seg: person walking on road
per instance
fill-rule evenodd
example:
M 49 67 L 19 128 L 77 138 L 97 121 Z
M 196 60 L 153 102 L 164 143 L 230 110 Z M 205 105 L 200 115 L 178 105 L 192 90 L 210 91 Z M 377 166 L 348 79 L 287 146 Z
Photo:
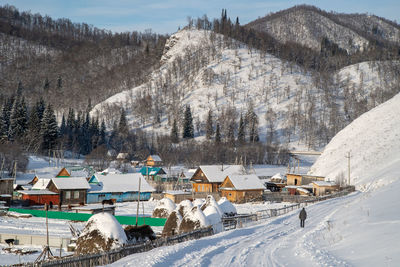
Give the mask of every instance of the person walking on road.
M 307 214 L 304 207 L 303 207 L 301 211 L 300 212 L 299 216 L 300 222 L 300 227 L 304 228 L 304 224 L 307 217 Z

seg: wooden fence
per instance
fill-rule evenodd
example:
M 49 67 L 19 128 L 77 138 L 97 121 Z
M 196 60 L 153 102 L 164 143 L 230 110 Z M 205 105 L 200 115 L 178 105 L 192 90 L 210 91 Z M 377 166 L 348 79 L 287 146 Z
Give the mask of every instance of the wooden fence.
M 171 237 L 159 238 L 153 241 L 149 241 L 145 243 L 134 245 L 125 246 L 118 249 L 107 252 L 96 254 L 89 254 L 73 257 L 67 257 L 56 260 L 45 261 L 34 263 L 30 263 L 11 265 L 9 266 L 27 266 L 32 267 L 41 266 L 82 267 L 87 267 L 111 264 L 112 263 L 124 257 L 137 253 L 145 252 L 157 247 L 171 245 L 194 239 L 198 239 L 202 237 L 214 235 L 212 227 L 196 230 L 192 232 Z

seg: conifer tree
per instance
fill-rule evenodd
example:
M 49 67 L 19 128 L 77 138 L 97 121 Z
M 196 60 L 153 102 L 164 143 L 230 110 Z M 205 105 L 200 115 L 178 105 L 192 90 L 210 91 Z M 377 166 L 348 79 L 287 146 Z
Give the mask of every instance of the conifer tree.
M 212 117 L 212 113 L 211 108 L 208 113 L 206 124 L 206 138 L 209 140 L 211 140 L 214 133 L 213 126 Z
M 53 110 L 51 105 L 49 104 L 45 110 L 41 124 L 42 145 L 42 149 L 45 153 L 49 150 L 55 149 L 57 141 L 58 133 L 58 128 L 57 124 L 56 117 Z
M 215 139 L 215 143 L 217 144 L 221 143 L 221 138 L 220 127 L 219 123 L 217 123 L 216 128 Z
M 17 139 L 22 138 L 25 133 L 27 129 L 27 109 L 24 97 L 20 100 L 17 98 L 14 102 L 10 118 L 10 122 L 9 135 L 10 140 L 14 140 Z
M 106 127 L 104 119 L 103 119 L 101 123 L 100 131 L 99 136 L 98 146 L 103 145 L 107 144 L 106 143 Z
M 189 104 L 186 108 L 184 118 L 183 132 L 182 137 L 185 139 L 190 138 L 194 138 L 194 131 L 193 120 Z
M 232 145 L 232 147 L 235 143 L 235 132 L 234 134 L 235 128 L 235 121 L 233 120 L 231 120 L 228 125 L 227 138 L 228 143 Z
M 177 123 L 175 119 L 174 119 L 172 127 L 170 136 L 172 144 L 173 143 L 179 143 L 179 139 Z
M 118 127 L 118 134 L 121 138 L 125 138 L 124 139 L 128 137 L 129 131 L 127 123 L 125 110 L 122 108 L 119 122 Z
M 64 113 L 63 112 L 62 119 L 60 129 L 60 136 L 64 136 L 66 133 L 66 125 Z
M 243 115 L 241 113 L 240 118 L 238 130 L 238 135 L 237 140 L 238 138 L 238 143 L 243 144 L 245 143 L 245 123 L 243 119 Z

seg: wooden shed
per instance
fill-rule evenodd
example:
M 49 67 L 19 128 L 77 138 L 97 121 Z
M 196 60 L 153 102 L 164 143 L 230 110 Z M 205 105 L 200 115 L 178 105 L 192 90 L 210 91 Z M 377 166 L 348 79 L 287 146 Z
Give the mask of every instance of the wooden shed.
M 335 182 L 325 181 L 314 181 L 316 182 L 312 182 L 313 188 L 313 194 L 316 196 L 322 196 L 328 194 L 330 194 L 335 191 L 339 190 L 339 184 L 338 186 Z
M 58 205 L 59 203 L 59 194 L 56 193 L 46 189 L 42 190 L 22 190 L 18 191 L 19 195 L 22 200 L 28 200 L 30 206 L 35 205 L 42 205 L 47 204 L 51 206 L 54 205 Z
M 287 185 L 292 185 L 296 186 L 307 185 L 313 182 L 314 181 L 324 181 L 325 179 L 325 177 L 320 176 L 316 176 L 301 174 L 294 174 L 288 173 L 287 175 L 286 173 L 287 181 Z
M 263 192 L 266 188 L 255 174 L 250 174 L 246 175 L 231 175 L 227 176 L 221 185 L 219 189 L 221 192 L 222 197 L 226 197 L 230 201 L 236 203 L 241 203 L 251 201 L 257 201 L 262 200 L 262 196 Z
M 245 174 L 245 168 L 241 165 L 203 165 L 198 167 L 190 180 L 192 182 L 193 192 L 212 192 L 219 193 L 219 187 L 223 182 L 227 175 L 241 174 Z

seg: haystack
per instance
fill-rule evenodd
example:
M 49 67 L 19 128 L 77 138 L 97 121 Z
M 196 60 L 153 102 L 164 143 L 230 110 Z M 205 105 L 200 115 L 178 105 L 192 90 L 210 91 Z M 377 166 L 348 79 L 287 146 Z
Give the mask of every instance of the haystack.
M 222 197 L 218 202 L 220 209 L 225 217 L 234 216 L 237 214 L 237 211 L 235 207 L 226 197 Z
M 214 233 L 218 233 L 223 231 L 224 230 L 222 222 L 222 214 L 220 214 L 216 207 L 212 206 L 207 206 L 203 212 L 207 219 L 209 223 L 213 228 Z
M 155 240 L 156 236 L 154 232 L 150 226 L 148 225 L 142 225 L 138 226 L 128 225 L 124 230 L 127 237 L 128 241 L 129 244 L 133 244 L 137 242 L 144 242 L 148 240 Z
M 178 232 L 179 226 L 182 220 L 182 217 L 179 211 L 176 210 L 172 212 L 168 218 L 165 224 L 162 232 L 162 236 L 172 236 L 178 234 Z
M 211 206 L 215 207 L 218 211 L 218 213 L 222 215 L 223 213 L 220 208 L 218 204 L 212 195 L 208 195 L 205 201 L 201 207 L 201 210 L 204 211 L 207 207 Z
M 86 224 L 82 232 L 79 236 L 76 242 L 76 248 L 75 253 L 76 255 L 92 253 L 97 253 L 111 250 L 122 246 L 127 243 L 127 237 L 122 227 L 119 223 L 114 216 L 108 213 L 98 213 L 100 214 L 93 215 Z
M 184 200 L 182 201 L 178 204 L 178 205 L 176 209 L 177 209 L 182 217 L 184 217 L 186 213 L 190 211 L 193 207 L 193 205 L 191 201 L 189 200 Z
M 174 211 L 176 207 L 175 203 L 170 199 L 168 198 L 162 198 L 158 203 L 158 204 L 153 211 L 152 217 L 157 218 L 168 218 L 172 211 Z
M 191 231 L 209 226 L 210 225 L 206 217 L 202 211 L 198 206 L 194 206 L 189 212 L 187 212 L 179 226 L 179 233 L 191 232 Z

